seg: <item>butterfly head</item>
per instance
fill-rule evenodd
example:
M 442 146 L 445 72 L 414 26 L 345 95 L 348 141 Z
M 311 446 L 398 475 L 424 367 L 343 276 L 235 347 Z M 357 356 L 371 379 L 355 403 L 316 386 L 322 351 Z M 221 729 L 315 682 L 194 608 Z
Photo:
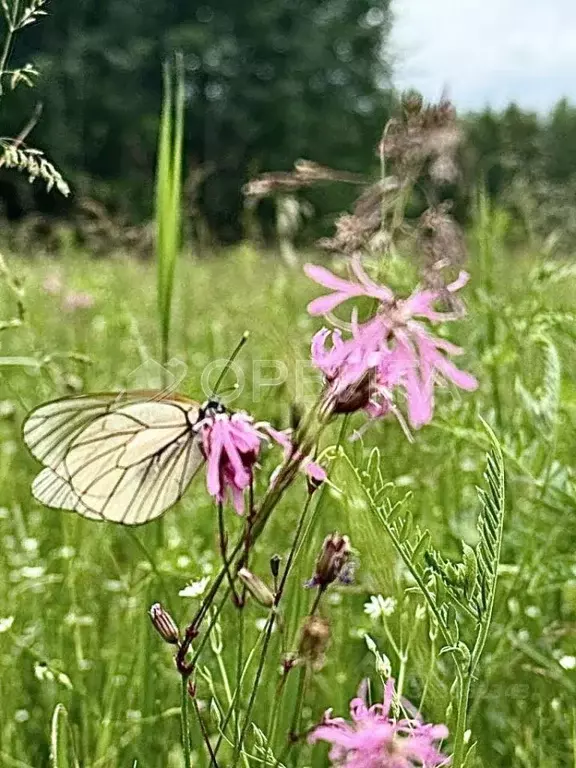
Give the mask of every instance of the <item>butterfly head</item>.
M 198 417 L 198 421 L 221 414 L 227 413 L 227 409 L 222 402 L 215 398 L 211 398 L 204 402 L 199 411 Z

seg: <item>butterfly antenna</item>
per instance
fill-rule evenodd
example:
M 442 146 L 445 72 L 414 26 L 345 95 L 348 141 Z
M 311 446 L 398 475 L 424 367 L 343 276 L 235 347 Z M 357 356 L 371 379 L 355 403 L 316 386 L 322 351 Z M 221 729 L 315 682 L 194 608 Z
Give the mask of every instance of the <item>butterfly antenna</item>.
M 239 389 L 239 385 L 236 381 L 234 384 L 220 391 L 220 396 L 227 395 L 238 390 Z
M 213 395 L 217 395 L 219 387 L 228 371 L 229 371 L 232 364 L 247 341 L 249 337 L 249 331 L 245 331 L 226 363 L 217 380 L 213 391 Z

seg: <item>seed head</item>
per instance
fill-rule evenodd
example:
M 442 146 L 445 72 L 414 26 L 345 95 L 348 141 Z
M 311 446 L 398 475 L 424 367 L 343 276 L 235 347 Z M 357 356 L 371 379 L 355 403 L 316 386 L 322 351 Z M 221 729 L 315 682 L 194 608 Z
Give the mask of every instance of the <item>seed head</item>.
M 347 581 L 346 577 L 348 570 L 351 552 L 349 538 L 341 535 L 336 531 L 326 537 L 324 541 L 316 564 L 315 573 L 312 580 L 306 585 L 312 587 L 317 586 L 323 589 L 336 580 Z
M 323 665 L 325 657 L 325 653 L 329 643 L 330 637 L 330 627 L 328 621 L 320 616 L 314 615 L 307 617 L 302 627 L 300 642 L 298 652 L 300 659 L 309 664 L 316 670 L 320 669 Z
M 281 562 L 281 558 L 278 554 L 274 554 L 270 559 L 270 568 L 272 575 L 275 579 L 278 577 Z
M 274 604 L 274 596 L 272 592 L 268 587 L 261 579 L 246 568 L 242 567 L 238 572 L 238 576 L 250 593 L 259 603 L 265 607 L 271 608 Z

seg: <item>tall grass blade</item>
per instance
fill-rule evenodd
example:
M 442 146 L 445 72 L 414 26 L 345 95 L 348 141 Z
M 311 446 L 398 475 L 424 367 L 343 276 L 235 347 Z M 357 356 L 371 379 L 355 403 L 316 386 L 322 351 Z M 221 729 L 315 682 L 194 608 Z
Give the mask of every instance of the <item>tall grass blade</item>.
M 76 756 L 73 743 L 71 731 L 68 720 L 68 714 L 66 708 L 60 703 L 55 707 L 52 719 L 51 730 L 51 765 L 55 768 L 79 768 L 79 763 Z
M 157 235 L 156 246 L 157 270 L 157 293 L 161 364 L 165 365 L 169 358 L 169 352 L 173 293 L 175 272 L 181 245 L 182 153 L 184 129 L 184 107 L 185 97 L 183 59 L 181 55 L 177 55 L 174 64 L 166 63 L 164 70 L 164 92 L 159 133 L 156 176 L 156 207 L 155 214 Z

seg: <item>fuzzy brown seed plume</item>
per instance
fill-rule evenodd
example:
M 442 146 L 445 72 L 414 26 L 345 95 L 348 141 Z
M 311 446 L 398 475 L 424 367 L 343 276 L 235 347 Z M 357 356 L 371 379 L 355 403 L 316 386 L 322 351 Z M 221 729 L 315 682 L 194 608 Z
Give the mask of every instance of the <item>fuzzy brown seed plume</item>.
M 299 659 L 308 664 L 315 670 L 319 669 L 324 665 L 325 655 L 330 639 L 330 629 L 329 622 L 325 619 L 319 616 L 314 615 L 306 618 L 302 627 L 298 653 Z
M 317 586 L 324 590 L 330 584 L 339 579 L 345 574 L 350 559 L 351 551 L 349 538 L 335 532 L 326 536 L 316 563 L 314 576 L 307 586 Z

